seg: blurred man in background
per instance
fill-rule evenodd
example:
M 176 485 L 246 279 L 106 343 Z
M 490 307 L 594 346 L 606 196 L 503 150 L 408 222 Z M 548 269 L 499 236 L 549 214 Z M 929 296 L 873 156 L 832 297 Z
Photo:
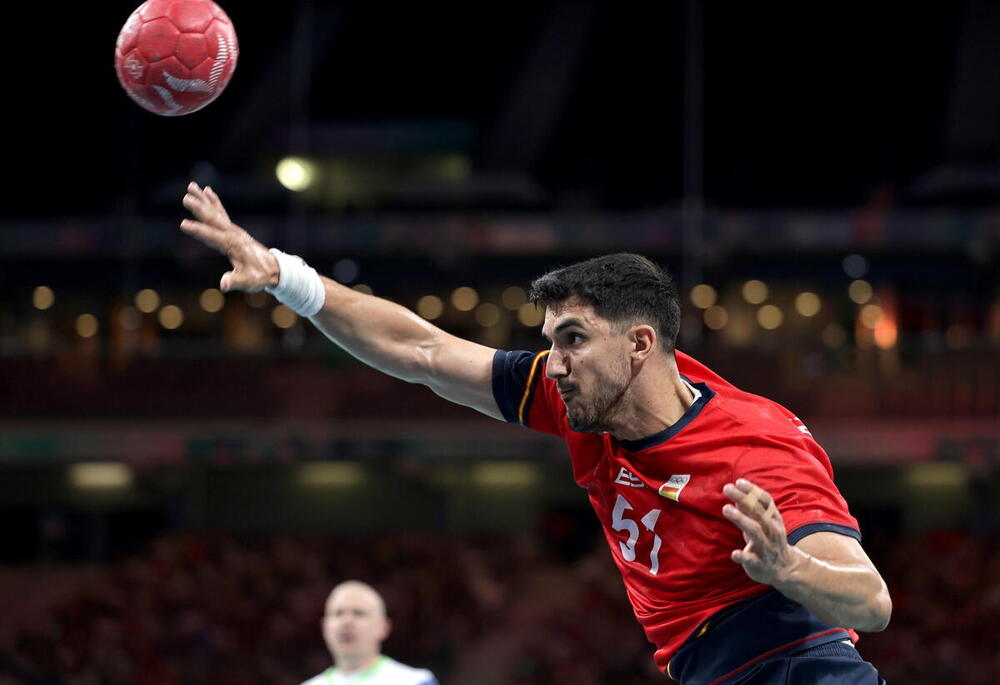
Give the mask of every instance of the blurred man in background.
M 353 580 L 341 583 L 333 589 L 326 602 L 322 626 L 324 640 L 334 661 L 334 666 L 306 681 L 302 685 L 345 685 L 362 682 L 372 685 L 438 685 L 434 675 L 428 670 L 409 667 L 381 654 L 381 645 L 391 632 L 391 621 L 387 618 L 384 600 L 372 587 L 362 582 Z

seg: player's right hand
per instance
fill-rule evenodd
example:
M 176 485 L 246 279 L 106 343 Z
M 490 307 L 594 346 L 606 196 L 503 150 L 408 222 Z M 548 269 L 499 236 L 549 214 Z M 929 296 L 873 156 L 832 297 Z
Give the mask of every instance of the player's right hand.
M 185 218 L 180 225 L 182 230 L 221 252 L 230 260 L 233 268 L 225 273 L 220 280 L 220 289 L 224 292 L 235 290 L 254 292 L 279 283 L 279 267 L 276 257 L 264 246 L 231 220 L 216 193 L 208 186 L 202 188 L 192 181 L 181 203 L 195 216 L 195 220 Z

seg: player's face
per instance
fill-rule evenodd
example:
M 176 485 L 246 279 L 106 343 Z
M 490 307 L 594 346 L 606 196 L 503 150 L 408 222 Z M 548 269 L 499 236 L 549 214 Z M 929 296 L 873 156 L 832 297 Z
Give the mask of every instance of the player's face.
M 362 663 L 380 654 L 382 641 L 389 635 L 389 625 L 381 600 L 371 589 L 361 585 L 349 585 L 335 590 L 327 600 L 323 622 L 323 635 L 328 648 L 338 663 Z
M 573 297 L 557 305 L 548 307 L 542 332 L 551 343 L 551 349 L 546 365 L 548 377 L 556 380 L 559 391 L 566 406 L 569 425 L 575 432 L 602 432 L 611 430 L 615 413 L 631 381 L 631 369 L 628 353 L 628 338 L 626 334 L 616 332 L 610 322 L 596 314 L 592 306 Z

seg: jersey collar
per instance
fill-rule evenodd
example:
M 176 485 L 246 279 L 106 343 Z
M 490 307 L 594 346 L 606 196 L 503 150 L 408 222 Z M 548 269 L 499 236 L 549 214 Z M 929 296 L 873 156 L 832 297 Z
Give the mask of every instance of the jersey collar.
M 630 452 L 637 452 L 664 443 L 679 432 L 700 414 L 702 410 L 715 395 L 714 391 L 704 382 L 693 383 L 682 374 L 681 378 L 694 392 L 696 399 L 677 422 L 663 430 L 648 436 L 633 440 L 618 440 L 619 444 L 626 450 Z

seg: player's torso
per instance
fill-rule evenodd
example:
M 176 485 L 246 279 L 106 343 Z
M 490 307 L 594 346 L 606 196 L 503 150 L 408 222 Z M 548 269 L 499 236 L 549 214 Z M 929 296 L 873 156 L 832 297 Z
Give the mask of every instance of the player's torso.
M 697 605 L 714 606 L 723 598 L 739 596 L 755 585 L 729 557 L 730 551 L 743 545 L 741 533 L 722 516 L 723 486 L 735 480 L 734 462 L 747 446 L 744 435 L 714 441 L 688 438 L 683 431 L 660 444 L 632 453 L 607 435 L 592 435 L 569 441 L 577 483 L 586 489 L 592 506 L 601 522 L 613 557 L 623 576 L 631 600 L 637 614 L 662 612 L 679 603 L 689 606 Z

